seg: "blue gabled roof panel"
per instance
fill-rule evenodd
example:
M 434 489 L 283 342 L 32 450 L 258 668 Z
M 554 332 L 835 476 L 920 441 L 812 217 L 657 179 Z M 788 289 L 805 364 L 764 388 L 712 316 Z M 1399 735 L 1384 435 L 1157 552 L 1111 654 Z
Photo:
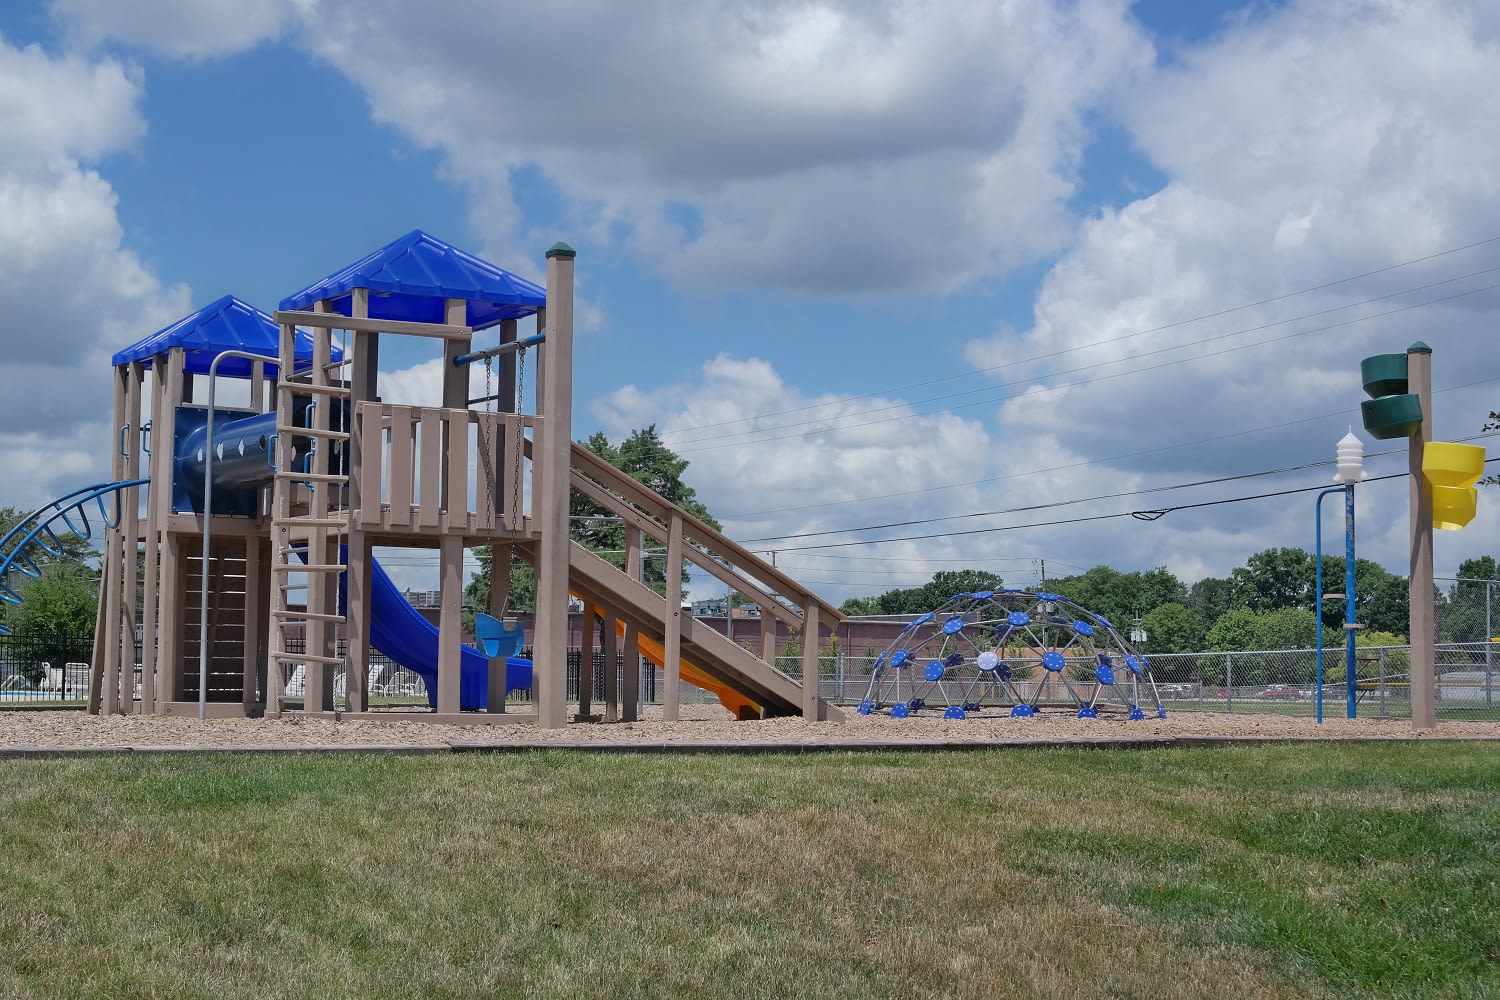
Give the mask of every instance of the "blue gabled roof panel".
M 446 323 L 446 299 L 455 298 L 467 300 L 466 325 L 481 330 L 505 320 L 533 315 L 546 304 L 544 288 L 416 229 L 352 264 L 280 301 L 282 310 L 310 310 L 319 301 L 329 300 L 333 312 L 350 316 L 353 289 L 369 289 L 369 315 L 373 318 L 432 323 Z
M 182 347 L 186 351 L 185 371 L 194 374 L 207 374 L 214 358 L 224 351 L 237 350 L 275 357 L 279 354 L 279 328 L 271 316 L 232 295 L 227 295 L 114 354 L 111 363 L 116 366 L 142 360 L 149 366 L 152 358 L 175 347 Z M 312 338 L 306 331 L 297 330 L 295 349 L 296 365 L 299 369 L 312 362 Z M 252 363 L 245 359 L 227 358 L 217 368 L 218 373 L 227 377 L 249 377 Z M 268 375 L 277 375 L 277 365 L 268 365 Z M 338 348 L 333 348 L 333 359 L 339 359 Z

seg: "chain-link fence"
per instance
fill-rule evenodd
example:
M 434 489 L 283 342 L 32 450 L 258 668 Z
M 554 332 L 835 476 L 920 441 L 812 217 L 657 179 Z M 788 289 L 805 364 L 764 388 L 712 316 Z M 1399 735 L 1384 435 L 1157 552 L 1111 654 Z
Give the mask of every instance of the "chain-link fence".
M 1149 659 L 1156 687 L 1168 711 L 1194 711 L 1315 715 L 1318 671 L 1316 649 L 1151 655 Z M 1500 642 L 1439 643 L 1435 650 L 1436 711 L 1439 719 L 1500 719 Z M 1360 647 L 1355 656 L 1354 696 L 1359 717 L 1410 717 L 1410 647 L 1406 646 Z M 858 704 L 868 688 L 874 659 L 848 656 L 821 657 L 819 691 L 823 698 L 842 704 Z M 1323 706 L 1325 715 L 1344 714 L 1348 695 L 1345 648 L 1326 646 L 1323 652 Z M 800 657 L 781 657 L 776 665 L 790 676 L 801 679 Z
M 1318 669 L 1315 649 L 1153 655 L 1149 657 L 1157 689 L 1168 710 L 1312 715 L 1316 712 Z M 0 706 L 30 705 L 81 706 L 87 699 L 92 636 L 61 631 L 0 637 Z M 1438 642 L 1435 651 L 1436 708 L 1439 719 L 1500 719 L 1500 642 Z M 1410 717 L 1410 647 L 1404 646 L 1358 647 L 1354 667 L 1356 713 L 1363 717 Z M 426 686 L 421 676 L 377 654 L 368 664 L 367 687 L 372 708 L 427 705 Z M 874 658 L 841 655 L 820 657 L 819 696 L 838 704 L 858 704 L 869 685 Z M 1325 715 L 1343 714 L 1348 694 L 1345 648 L 1331 645 L 1323 651 L 1323 707 Z M 639 677 L 642 704 L 661 704 L 665 691 L 664 671 L 643 658 Z M 716 704 L 715 696 L 683 681 L 679 692 L 681 705 Z M 581 651 L 575 648 L 568 653 L 568 698 L 578 701 Z M 592 694 L 597 705 L 605 698 L 605 656 L 595 649 Z M 305 696 L 302 669 L 294 666 L 287 671 L 286 698 L 294 702 Z M 775 666 L 791 677 L 801 680 L 801 658 L 779 656 Z M 334 704 L 346 708 L 344 669 L 334 673 Z M 507 700 L 520 707 L 531 703 L 531 691 L 516 691 Z M 617 683 L 624 683 L 624 653 L 614 662 Z

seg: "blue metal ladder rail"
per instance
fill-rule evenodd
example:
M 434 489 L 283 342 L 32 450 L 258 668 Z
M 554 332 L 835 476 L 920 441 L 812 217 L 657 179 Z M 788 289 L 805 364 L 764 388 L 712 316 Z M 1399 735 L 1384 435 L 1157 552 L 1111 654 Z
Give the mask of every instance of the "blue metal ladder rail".
M 9 585 L 12 568 L 31 579 L 40 578 L 43 572 L 38 557 L 61 558 L 64 553 L 63 542 L 56 527 L 81 539 L 90 540 L 96 530 L 90 519 L 89 504 L 96 505 L 98 519 L 104 530 L 117 528 L 121 516 L 120 495 L 125 489 L 150 483 L 148 478 L 87 486 L 69 493 L 35 510 L 20 521 L 0 539 L 0 601 L 13 605 L 23 604 L 23 597 Z M 0 636 L 12 634 L 10 627 L 0 624 Z M 113 511 L 105 504 L 113 500 Z

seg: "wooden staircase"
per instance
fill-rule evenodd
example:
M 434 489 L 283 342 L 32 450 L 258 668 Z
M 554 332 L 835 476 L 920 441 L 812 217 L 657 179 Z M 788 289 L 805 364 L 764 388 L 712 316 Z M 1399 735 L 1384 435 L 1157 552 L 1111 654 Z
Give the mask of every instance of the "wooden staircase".
M 570 485 L 626 521 L 628 546 L 637 558 L 626 557 L 627 566 L 636 566 L 645 537 L 667 547 L 667 594 L 680 592 L 683 561 L 702 568 L 760 608 L 762 656 L 756 656 L 707 625 L 695 621 L 682 607 L 574 541 L 569 548 L 569 588 L 587 601 L 608 610 L 645 633 L 660 638 L 666 653 L 668 718 L 675 714 L 675 665 L 670 662 L 674 654 L 761 705 L 765 716 L 800 714 L 811 719 L 841 720 L 844 713 L 774 665 L 777 620 L 797 636 L 804 676 L 817 675 L 820 628 L 831 630 L 845 618 L 839 610 L 732 540 L 574 442 Z

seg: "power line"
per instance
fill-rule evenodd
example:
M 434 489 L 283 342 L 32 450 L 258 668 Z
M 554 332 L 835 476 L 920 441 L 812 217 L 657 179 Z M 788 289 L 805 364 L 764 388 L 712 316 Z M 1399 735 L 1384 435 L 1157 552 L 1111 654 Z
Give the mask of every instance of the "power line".
M 1488 291 L 1500 286 L 1500 281 L 1488 285 L 1364 316 L 1357 317 L 1247 344 L 1236 345 L 1218 350 L 1066 383 L 1036 387 L 1031 396 L 1063 389 L 1079 387 L 1260 347 L 1394 315 Z M 864 422 L 816 427 L 796 433 L 759 438 L 752 441 L 728 441 L 699 448 L 673 448 L 681 455 L 763 444 L 774 441 L 808 437 L 817 434 L 854 430 L 929 414 L 923 413 L 904 413 L 897 416 Z M 960 395 L 997 391 L 1035 382 L 1039 379 L 1080 372 L 1172 350 L 1178 350 L 1277 325 L 1273 324 L 1209 338 L 1195 343 L 1164 348 L 1123 359 L 1101 362 L 1014 381 Z M 948 407 L 949 411 L 987 404 L 993 401 L 987 398 Z M 873 413 L 897 408 L 904 409 L 913 404 L 904 403 L 866 412 Z M 763 432 L 747 431 L 727 436 L 738 436 Z
M 1153 494 L 1302 471 L 1337 464 L 1333 458 L 1300 464 L 1181 483 L 1022 506 L 990 511 L 974 512 L 838 529 L 830 529 L 746 540 L 745 544 L 765 543 L 785 539 L 799 539 L 938 523 L 1058 508 L 1103 500 Z M 1500 432 L 1479 434 L 1457 439 L 1460 443 L 1500 436 Z M 1400 447 L 1370 453 L 1367 458 L 1382 457 L 1402 452 Z
M 721 515 L 727 520 L 744 520 L 776 514 L 848 505 L 901 497 L 922 495 L 952 489 L 983 485 L 1036 475 L 1085 467 L 1093 465 L 1156 454 L 1272 430 L 1277 430 L 1303 423 L 1347 415 L 1348 409 L 1337 410 L 1284 422 L 1131 452 L 1111 454 L 1108 458 L 1087 460 L 975 480 L 876 495 L 737 514 L 733 513 Z M 1434 395 L 1455 391 L 1500 381 L 1500 377 L 1477 380 L 1434 390 Z
M 1007 367 L 1147 335 L 1281 301 L 1472 249 L 1500 241 L 1500 235 L 1380 268 L 1237 306 L 1099 341 L 988 368 L 912 383 L 848 397 L 838 402 L 877 397 L 894 392 L 976 376 Z M 765 418 L 802 412 L 835 404 L 831 403 L 818 403 L 779 411 L 769 411 L 733 419 L 694 426 L 691 430 L 702 430 Z
M 1118 512 L 1018 525 L 1000 526 L 953 532 L 942 532 L 892 538 L 822 543 L 809 546 L 790 546 L 778 547 L 778 552 L 793 552 L 839 548 L 863 545 L 876 545 L 894 542 L 947 538 L 1019 530 L 1028 528 L 1058 526 L 1129 517 L 1154 521 L 1170 513 L 1181 511 L 1304 493 L 1327 488 L 1320 485 L 1179 505 L 1158 510 Z M 1364 484 L 1409 477 L 1409 472 L 1366 478 Z M 1500 460 L 1497 456 L 1486 460 L 1486 464 Z

